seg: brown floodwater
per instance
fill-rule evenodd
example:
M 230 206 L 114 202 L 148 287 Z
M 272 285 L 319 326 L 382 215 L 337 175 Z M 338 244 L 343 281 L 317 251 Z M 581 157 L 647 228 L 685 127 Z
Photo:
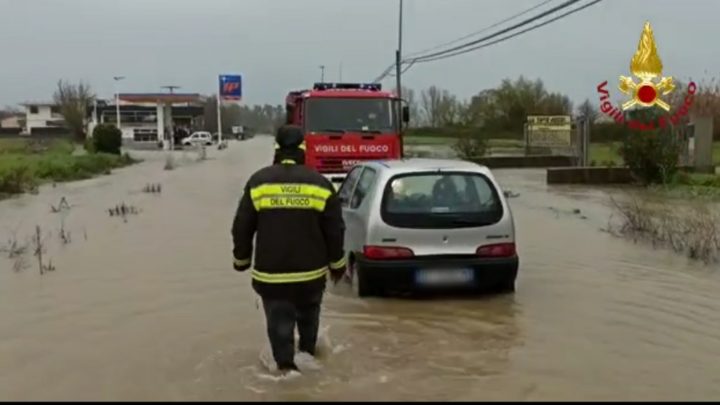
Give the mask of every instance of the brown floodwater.
M 273 142 L 262 136 L 246 142 L 233 143 L 226 152 L 210 151 L 208 160 L 194 163 L 192 155 L 174 171 L 164 171 L 164 154 L 147 151 L 148 161 L 97 179 L 41 188 L 40 194 L 0 202 L 0 244 L 14 232 L 21 242 L 40 224 L 47 250 L 43 257 L 57 269 L 41 276 L 33 257 L 29 255 L 26 268 L 16 272 L 14 261 L 0 257 L 0 400 L 552 400 L 720 400 L 720 279 L 713 270 L 666 251 L 612 237 L 600 230 L 609 218 L 605 191 L 546 187 L 542 170 L 497 171 L 502 186 L 521 195 L 511 200 L 516 222 L 521 266 L 516 294 L 470 298 L 406 299 L 358 299 L 346 284 L 330 288 L 324 303 L 323 369 L 289 381 L 274 381 L 259 361 L 267 345 L 263 316 L 247 275 L 233 272 L 231 264 L 230 222 L 247 175 L 269 161 Z M 107 209 L 123 202 L 137 208 L 138 214 L 123 219 L 109 216 Z M 49 208 L 65 195 L 71 210 L 53 214 Z M 162 183 L 161 195 L 140 192 L 147 183 Z M 62 226 L 70 235 L 70 243 L 62 245 L 58 234 Z

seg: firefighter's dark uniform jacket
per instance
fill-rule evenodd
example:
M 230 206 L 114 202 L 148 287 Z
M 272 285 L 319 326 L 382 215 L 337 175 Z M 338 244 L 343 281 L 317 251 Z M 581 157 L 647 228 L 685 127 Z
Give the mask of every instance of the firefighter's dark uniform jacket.
M 327 271 L 345 269 L 344 240 L 344 227 L 340 202 L 333 186 L 326 178 L 304 165 L 285 160 L 281 163 L 264 168 L 253 174 L 246 184 L 233 224 L 232 233 L 234 244 L 234 268 L 240 272 L 252 267 L 253 289 L 263 297 L 277 296 L 282 298 L 301 297 L 311 292 L 324 289 Z M 254 262 L 252 256 L 254 235 L 256 239 Z

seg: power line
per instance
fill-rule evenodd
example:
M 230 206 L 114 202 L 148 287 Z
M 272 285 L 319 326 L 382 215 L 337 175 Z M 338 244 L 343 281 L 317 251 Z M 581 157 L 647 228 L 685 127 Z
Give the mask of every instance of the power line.
M 392 71 L 392 70 L 395 66 L 395 64 L 392 64 L 387 68 L 379 75 L 372 81 L 375 82 L 379 82 L 389 75 Z
M 519 23 L 495 33 L 459 46 L 454 47 L 446 50 L 401 61 L 404 63 L 409 62 L 414 63 L 418 61 L 425 61 L 424 58 L 432 58 L 478 44 L 489 39 L 491 39 L 514 29 L 530 23 L 555 12 L 578 2 L 582 0 L 570 0 L 540 14 L 525 20 Z M 493 25 L 496 26 L 526 13 L 540 7 L 549 1 L 547 1 L 510 17 Z M 373 81 L 379 82 L 390 74 L 395 66 L 395 64 L 391 64 Z M 491 27 L 488 27 L 480 31 L 485 31 Z M 458 42 L 460 39 L 451 42 Z
M 527 13 L 543 6 L 554 0 L 545 0 L 539 4 L 515 14 L 485 28 L 449 42 L 430 48 L 420 51 L 414 52 L 408 55 L 410 57 L 427 52 L 431 51 L 450 45 L 477 35 L 523 15 Z M 396 64 L 392 64 L 376 78 L 373 82 L 378 82 L 389 76 L 393 76 L 392 71 Z M 408 66 L 405 71 L 409 70 Z
M 603 0 L 594 0 L 594 1 L 560 15 L 541 23 L 535 25 L 510 35 L 508 35 L 487 43 L 474 46 L 470 48 L 457 51 L 452 53 L 431 57 L 426 57 L 414 59 L 410 62 L 415 63 L 421 63 L 434 61 L 448 58 L 460 55 L 484 48 L 510 39 L 528 32 L 542 27 L 548 24 L 575 13 L 601 2 Z
M 555 0 L 544 0 L 544 1 L 534 6 L 517 13 L 498 22 L 474 32 L 464 36 L 448 42 L 429 48 L 415 52 L 409 54 L 408 57 L 412 57 L 421 54 L 439 49 L 459 42 L 483 33 L 502 24 L 512 20 L 539 8 Z
M 476 40 L 441 51 L 421 56 L 413 59 L 415 61 L 439 56 L 467 48 L 471 46 L 476 45 L 499 36 L 515 29 L 531 23 L 557 11 L 561 10 L 581 1 L 582 0 L 569 0 L 561 4 L 541 13 L 538 15 L 529 18 L 509 27 L 496 32 Z
M 403 74 L 409 70 L 415 63 L 416 62 L 410 62 L 401 72 L 401 74 Z M 391 72 L 387 74 L 387 77 L 393 77 L 397 76 L 393 73 Z

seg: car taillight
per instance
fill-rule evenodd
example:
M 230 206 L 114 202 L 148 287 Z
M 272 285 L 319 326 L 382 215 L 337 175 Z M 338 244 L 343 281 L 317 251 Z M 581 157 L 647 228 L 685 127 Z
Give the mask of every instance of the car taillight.
M 401 247 L 372 246 L 363 246 L 363 252 L 364 256 L 369 259 L 396 259 L 409 258 L 415 256 L 412 250 L 407 248 Z
M 477 255 L 483 257 L 510 257 L 516 255 L 516 247 L 515 243 L 503 243 L 499 244 L 488 245 L 482 246 L 477 249 Z

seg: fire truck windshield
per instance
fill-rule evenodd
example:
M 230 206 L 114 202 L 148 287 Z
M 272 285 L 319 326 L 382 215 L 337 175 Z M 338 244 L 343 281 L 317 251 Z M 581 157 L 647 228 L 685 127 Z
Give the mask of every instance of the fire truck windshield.
M 379 134 L 396 132 L 396 113 L 393 101 L 389 99 L 357 98 L 316 98 L 308 100 L 305 115 L 305 129 L 306 133 L 315 132 L 370 132 Z

